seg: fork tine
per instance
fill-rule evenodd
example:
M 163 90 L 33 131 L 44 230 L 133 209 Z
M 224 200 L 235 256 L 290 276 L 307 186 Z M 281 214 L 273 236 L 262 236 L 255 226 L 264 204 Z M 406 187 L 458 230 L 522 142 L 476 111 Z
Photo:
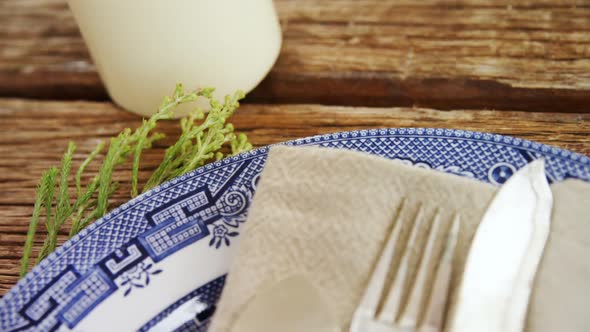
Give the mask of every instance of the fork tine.
M 380 321 L 391 324 L 395 322 L 398 314 L 399 314 L 403 295 L 403 290 L 406 285 L 409 274 L 409 265 L 410 257 L 415 245 L 419 230 L 423 221 L 423 207 L 420 205 L 416 218 L 407 243 L 406 248 L 401 260 L 393 282 L 387 295 L 385 304 L 379 314 L 378 319 Z
M 373 272 L 369 283 L 362 298 L 361 303 L 357 309 L 358 313 L 362 316 L 369 317 L 374 317 L 376 314 L 387 277 L 392 261 L 396 254 L 395 250 L 395 246 L 400 236 L 402 223 L 400 219 L 402 212 L 406 204 L 405 198 L 402 202 L 396 217 L 395 224 L 387 241 L 386 245 L 382 251 L 380 258 L 374 271 Z
M 436 210 L 425 247 L 423 252 L 423 256 L 420 262 L 408 300 L 398 324 L 403 327 L 411 327 L 415 328 L 418 324 L 420 316 L 422 305 L 427 287 L 427 278 L 429 270 L 434 254 L 434 246 L 440 226 L 441 220 L 439 213 L 440 212 Z
M 460 218 L 457 214 L 453 221 L 451 228 L 447 237 L 443 253 L 438 266 L 433 286 L 429 300 L 427 304 L 424 319 L 418 332 L 437 332 L 442 330 L 444 321 L 444 315 L 447 302 L 452 273 L 452 265 L 460 229 Z

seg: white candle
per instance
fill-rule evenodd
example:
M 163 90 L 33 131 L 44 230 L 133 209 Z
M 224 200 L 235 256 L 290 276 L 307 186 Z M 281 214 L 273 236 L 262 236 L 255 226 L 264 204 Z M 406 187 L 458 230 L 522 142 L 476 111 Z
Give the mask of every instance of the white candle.
M 263 79 L 274 63 L 279 53 L 281 42 L 280 26 L 272 0 L 69 0 L 69 5 L 74 14 L 98 71 L 110 95 L 115 102 L 127 109 L 146 116 L 154 113 L 162 98 L 172 92 L 176 83 L 183 83 L 186 88 L 215 87 L 218 99 L 239 89 L 249 92 Z

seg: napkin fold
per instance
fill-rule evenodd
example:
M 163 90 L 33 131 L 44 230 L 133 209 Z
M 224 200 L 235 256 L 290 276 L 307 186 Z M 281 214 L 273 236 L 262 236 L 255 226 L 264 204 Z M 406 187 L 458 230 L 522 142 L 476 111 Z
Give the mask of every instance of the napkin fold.
M 467 252 L 477 226 L 496 190 L 494 186 L 468 178 L 412 166 L 405 163 L 353 151 L 311 147 L 292 147 L 276 146 L 271 150 L 240 239 L 238 253 L 234 260 L 210 330 L 216 332 L 240 331 L 231 327 L 249 305 L 255 305 L 257 293 L 265 293 L 275 285 L 294 276 L 300 276 L 310 281 L 330 308 L 330 317 L 343 329 L 347 329 L 394 222 L 411 225 L 416 218 L 432 219 L 436 216 L 442 219 L 445 230 L 457 214 L 461 220 L 461 229 L 454 266 L 452 289 L 457 289 Z M 568 207 L 581 195 L 588 199 L 590 195 L 589 185 L 575 182 L 573 192 L 567 182 L 554 186 L 555 202 L 554 219 L 559 219 L 552 232 L 533 295 L 528 322 L 528 331 L 588 331 L 588 323 L 582 313 L 590 300 L 589 288 L 582 281 L 590 277 L 590 264 L 582 264 L 580 255 L 588 253 L 590 235 L 589 203 L 572 210 Z M 567 308 L 552 309 L 552 301 L 577 307 L 569 310 L 581 314 L 564 320 Z M 427 221 L 418 239 L 423 242 L 429 225 Z M 414 253 L 411 273 L 415 272 L 419 257 Z M 438 243 L 441 248 L 445 232 L 441 232 Z M 278 304 L 274 311 L 282 309 Z

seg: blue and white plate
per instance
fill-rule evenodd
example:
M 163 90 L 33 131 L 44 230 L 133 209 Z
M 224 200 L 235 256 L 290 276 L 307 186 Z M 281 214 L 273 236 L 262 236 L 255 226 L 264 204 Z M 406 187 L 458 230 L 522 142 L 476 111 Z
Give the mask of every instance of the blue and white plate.
M 219 161 L 190 172 L 128 202 L 96 222 L 66 243 L 34 269 L 0 300 L 0 331 L 6 331 L 205 331 L 221 292 L 235 246 L 234 242 L 240 233 L 260 174 L 265 163 L 268 146 L 244 154 Z M 458 130 L 428 129 L 383 129 L 346 132 L 299 139 L 284 144 L 297 146 L 310 145 L 357 150 L 393 159 L 399 159 L 413 165 L 461 175 L 500 185 L 519 168 L 534 159 L 545 157 L 547 178 L 554 183 L 570 177 L 590 181 L 590 158 L 568 151 L 516 138 Z

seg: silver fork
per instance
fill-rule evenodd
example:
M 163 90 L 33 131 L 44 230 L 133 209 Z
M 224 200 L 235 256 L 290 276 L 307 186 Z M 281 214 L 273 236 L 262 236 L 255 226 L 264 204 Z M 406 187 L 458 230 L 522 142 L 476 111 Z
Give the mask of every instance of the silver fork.
M 403 292 L 409 278 L 410 258 L 413 250 L 417 250 L 416 245 L 418 234 L 424 219 L 422 206 L 418 211 L 405 250 L 401 250 L 403 254 L 393 281 L 389 289 L 385 289 L 386 280 L 392 265 L 392 260 L 398 253 L 395 248 L 400 236 L 403 222 L 400 216 L 406 203 L 404 202 L 376 267 L 372 275 L 363 297 L 353 316 L 349 332 L 437 332 L 442 331 L 452 271 L 451 267 L 458 236 L 460 224 L 459 216 L 455 216 L 447 236 L 443 251 L 439 261 L 431 291 L 425 305 L 421 304 L 426 295 L 428 268 L 435 258 L 434 247 L 436 236 L 440 229 L 441 217 L 437 212 L 434 216 L 425 247 L 408 299 L 404 305 L 402 301 Z

